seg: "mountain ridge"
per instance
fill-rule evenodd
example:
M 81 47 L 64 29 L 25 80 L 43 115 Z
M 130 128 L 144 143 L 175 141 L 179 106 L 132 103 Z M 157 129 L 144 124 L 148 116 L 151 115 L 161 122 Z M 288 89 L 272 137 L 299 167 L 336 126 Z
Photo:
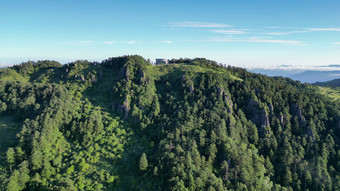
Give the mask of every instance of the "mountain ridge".
M 335 79 L 330 81 L 322 82 L 316 82 L 315 85 L 322 86 L 327 86 L 336 87 L 340 87 L 340 77 L 339 79 Z
M 339 104 L 318 93 L 317 87 L 281 77 L 271 77 L 250 73 L 243 69 L 229 66 L 225 67 L 214 62 L 203 58 L 191 59 L 174 59 L 173 64 L 153 66 L 139 55 L 110 58 L 98 64 L 85 61 L 77 61 L 64 65 L 51 61 L 28 62 L 9 68 L 0 70 L 0 116 L 8 132 L 19 131 L 18 135 L 13 142 L 4 140 L 6 154 L 0 157 L 2 175 L 0 175 L 1 189 L 15 190 L 34 189 L 79 190 L 225 190 L 230 189 L 285 190 L 339 190 L 340 170 L 337 162 L 340 158 L 339 146 L 340 114 Z

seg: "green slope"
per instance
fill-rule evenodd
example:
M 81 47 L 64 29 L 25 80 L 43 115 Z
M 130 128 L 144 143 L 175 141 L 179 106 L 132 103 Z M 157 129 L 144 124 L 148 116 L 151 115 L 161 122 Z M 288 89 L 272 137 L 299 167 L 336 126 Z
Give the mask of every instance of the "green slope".
M 326 96 L 335 101 L 340 101 L 340 79 L 337 79 L 333 80 L 325 82 L 318 82 L 314 84 L 317 85 L 319 89 L 320 93 Z
M 78 61 L 63 65 L 53 61 L 26 62 L 9 69 L 0 70 L 0 85 L 0 136 L 2 153 L 0 171 L 0 190 L 260 190 L 340 190 L 340 167 L 338 163 L 340 159 L 339 140 L 340 111 L 339 104 L 324 96 L 313 87 L 284 78 L 273 78 L 248 72 L 240 68 L 219 66 L 216 62 L 204 59 L 185 59 L 171 60 L 175 64 L 153 66 L 139 56 L 123 56 L 104 60 L 100 65 L 86 61 Z
M 4 69 L 0 69 L 0 79 L 4 81 L 9 81 L 13 80 L 18 81 L 26 82 L 29 80 L 18 73 L 14 70 L 12 69 L 6 68 Z
M 320 91 L 320 93 L 324 95 L 329 97 L 331 99 L 335 101 L 340 101 L 340 87 L 336 88 L 338 87 L 319 87 Z

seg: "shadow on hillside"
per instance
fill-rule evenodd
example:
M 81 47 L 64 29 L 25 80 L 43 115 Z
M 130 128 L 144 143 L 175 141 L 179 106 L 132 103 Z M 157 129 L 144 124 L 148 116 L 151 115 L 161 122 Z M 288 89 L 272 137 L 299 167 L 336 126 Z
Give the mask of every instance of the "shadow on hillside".
M 121 153 L 121 158 L 116 158 L 112 163 L 112 159 L 102 158 L 101 160 L 105 161 L 106 164 L 114 165 L 116 175 L 120 178 L 107 188 L 110 190 L 152 190 L 150 185 L 146 185 L 151 180 L 151 170 L 147 171 L 144 173 L 139 170 L 139 159 L 143 153 L 151 153 L 153 149 L 150 145 L 146 133 L 141 130 L 139 123 L 129 117 L 127 120 L 123 121 L 123 114 L 120 113 L 112 108 L 113 101 L 112 98 L 112 94 L 114 86 L 117 81 L 117 76 L 113 76 L 110 69 L 103 72 L 103 77 L 94 84 L 86 89 L 83 93 L 84 98 L 88 100 L 94 107 L 100 107 L 102 111 L 109 113 L 109 116 L 115 119 L 119 118 L 121 122 L 119 126 L 122 126 L 127 132 L 126 140 L 129 141 L 124 145 L 122 155 Z M 150 165 L 153 161 L 148 161 Z

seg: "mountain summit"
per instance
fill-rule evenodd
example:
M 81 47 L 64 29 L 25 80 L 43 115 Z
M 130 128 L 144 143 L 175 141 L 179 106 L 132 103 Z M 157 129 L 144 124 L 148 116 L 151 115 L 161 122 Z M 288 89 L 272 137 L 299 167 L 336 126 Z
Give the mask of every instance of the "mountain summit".
M 2 154 L 0 160 L 0 190 L 7 190 L 340 190 L 340 141 L 340 104 L 318 93 L 316 86 L 301 83 L 282 77 L 269 77 L 248 72 L 244 69 L 220 65 L 213 61 L 202 58 L 190 59 L 173 59 L 168 64 L 152 65 L 140 56 L 124 56 L 107 59 L 98 64 L 80 60 L 63 65 L 55 61 L 26 62 L 0 71 L 0 150 Z

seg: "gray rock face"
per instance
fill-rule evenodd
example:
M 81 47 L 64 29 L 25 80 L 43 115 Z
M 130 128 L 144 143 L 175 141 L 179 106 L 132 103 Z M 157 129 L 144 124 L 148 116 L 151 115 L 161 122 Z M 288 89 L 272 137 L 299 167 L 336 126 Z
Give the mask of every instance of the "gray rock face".
M 216 87 L 218 95 L 218 96 L 222 97 L 225 102 L 226 100 L 230 108 L 229 113 L 232 113 L 233 104 L 231 100 L 229 95 L 225 92 L 224 88 L 218 87 Z
M 189 85 L 187 86 L 189 86 L 189 90 L 190 94 L 194 93 L 195 87 L 194 89 L 194 85 L 189 82 L 188 84 L 186 78 L 186 77 L 184 74 L 182 77 L 182 82 L 184 85 L 185 86 Z
M 219 95 L 219 96 L 223 96 L 225 93 L 225 92 L 224 88 L 216 87 L 217 91 Z
M 127 97 L 124 101 L 123 104 L 121 104 L 117 101 L 115 101 L 112 105 L 112 109 L 115 110 L 115 109 L 120 113 L 124 113 L 124 119 L 126 119 L 127 118 L 131 108 L 130 107 L 130 103 Z
M 300 124 L 301 125 L 303 126 L 306 125 L 306 121 L 303 115 L 302 114 L 301 108 L 296 104 L 294 104 L 293 106 L 292 104 L 292 109 L 293 115 L 298 117 Z
M 130 109 L 130 104 L 128 98 L 125 98 L 124 102 L 122 107 L 125 114 L 124 115 L 125 120 L 128 116 Z
M 122 71 L 121 71 L 124 78 L 127 80 L 129 79 L 130 72 L 127 67 L 128 66 L 124 66 L 122 69 Z
M 190 92 L 191 94 L 194 93 L 194 89 L 195 90 L 193 85 L 191 85 L 190 88 Z
M 251 121 L 259 128 L 259 135 L 262 137 L 264 137 L 267 133 L 264 128 L 268 126 L 270 126 L 269 119 L 269 118 L 264 108 L 261 108 L 259 102 L 251 98 L 248 103 L 247 109 L 250 111 L 251 111 L 252 115 Z
M 292 105 L 292 113 L 293 115 L 298 117 L 299 121 L 299 125 L 301 128 L 305 128 L 305 132 L 308 136 L 312 138 L 313 142 L 315 140 L 315 136 L 313 132 L 309 126 L 307 126 L 307 123 L 303 115 L 302 114 L 301 108 L 297 104 L 293 104 L 295 105 Z
M 231 109 L 233 108 L 233 104 L 231 100 L 229 95 L 225 94 L 224 97 L 224 98 L 227 102 Z
M 268 105 L 270 111 L 270 115 L 273 116 L 274 116 L 274 108 L 272 104 L 270 102 Z
M 280 122 L 280 124 L 283 128 L 284 126 L 284 115 L 280 115 L 280 120 L 279 118 Z
M 148 82 L 146 76 L 146 75 L 142 70 L 139 75 L 140 77 L 140 82 L 139 82 L 142 86 L 142 84 L 146 84 L 147 86 Z

